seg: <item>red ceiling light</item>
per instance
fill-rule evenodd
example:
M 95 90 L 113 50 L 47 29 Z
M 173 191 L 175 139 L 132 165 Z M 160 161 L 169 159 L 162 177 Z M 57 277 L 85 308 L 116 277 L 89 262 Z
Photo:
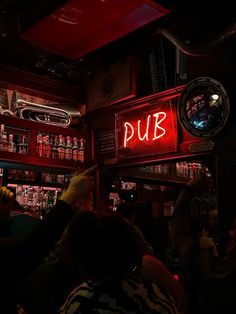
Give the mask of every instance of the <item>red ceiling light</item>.
M 44 18 L 22 34 L 22 38 L 40 47 L 68 58 L 74 59 L 82 57 L 91 52 L 131 32 L 163 16 L 169 12 L 167 9 L 157 4 L 150 0 L 118 0 L 71 0 L 50 15 Z

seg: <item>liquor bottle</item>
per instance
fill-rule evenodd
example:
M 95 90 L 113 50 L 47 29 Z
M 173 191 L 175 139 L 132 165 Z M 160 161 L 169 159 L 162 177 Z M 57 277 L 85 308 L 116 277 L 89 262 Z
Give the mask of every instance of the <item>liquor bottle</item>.
M 27 192 L 26 198 L 27 200 L 26 199 L 27 208 L 29 211 L 32 210 L 33 202 L 33 196 L 35 192 L 33 186 L 29 186 Z
M 4 130 L 4 124 L 1 124 L 0 127 L 0 151 L 4 150 L 2 148 L 3 142 L 2 141 Z
M 83 163 L 84 161 L 84 152 L 85 154 L 84 139 L 82 138 L 80 138 L 80 142 L 79 153 L 79 161 Z
M 29 140 L 27 136 L 25 136 L 24 139 L 24 153 L 27 154 L 28 152 L 28 147 L 29 145 L 28 140 Z
M 71 140 L 70 136 L 67 136 L 66 139 L 65 155 L 65 157 L 66 160 L 71 160 L 72 158 L 72 147 Z
M 45 157 L 50 158 L 51 154 L 51 145 L 49 141 L 49 135 L 46 135 L 45 138 Z
M 57 137 L 55 134 L 54 139 L 52 139 L 51 153 L 51 157 L 54 158 L 58 158 L 58 142 Z
M 79 151 L 78 140 L 75 136 L 73 139 L 73 148 L 72 153 L 73 159 L 74 161 L 78 161 L 79 159 Z
M 2 134 L 1 146 L 1 150 L 4 151 L 9 151 L 9 143 L 7 137 L 7 133 L 4 131 Z
M 25 154 L 27 153 L 26 150 L 25 139 L 25 135 L 21 135 L 23 136 L 19 136 L 19 140 L 17 145 L 18 145 L 17 151 L 19 151 L 17 152 L 21 154 Z
M 11 134 L 13 133 L 9 134 L 9 152 L 16 152 L 16 145 L 13 140 L 13 134 Z
M 42 208 L 47 209 L 48 207 L 48 191 L 45 191 L 43 196 L 42 203 Z
M 46 157 L 46 137 L 44 134 L 42 137 L 42 157 Z
M 58 150 L 58 155 L 59 159 L 64 159 L 65 157 L 65 149 L 64 138 L 60 133 L 59 137 Z
M 9 108 L 8 98 L 7 91 L 5 89 L 1 88 L 0 91 L 0 109 L 1 109 L 4 110 L 2 109 L 8 110 Z
M 37 138 L 37 155 L 40 157 L 44 156 L 43 155 L 43 144 L 42 140 L 43 141 L 42 137 L 42 133 L 38 133 Z

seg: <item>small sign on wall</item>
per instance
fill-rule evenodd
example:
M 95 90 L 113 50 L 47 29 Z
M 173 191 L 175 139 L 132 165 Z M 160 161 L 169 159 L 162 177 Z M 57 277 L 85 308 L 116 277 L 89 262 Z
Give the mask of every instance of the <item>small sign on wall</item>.
M 115 130 L 104 130 L 106 131 L 101 131 L 97 133 L 97 150 L 98 154 L 105 154 L 115 152 L 116 148 L 115 135 Z

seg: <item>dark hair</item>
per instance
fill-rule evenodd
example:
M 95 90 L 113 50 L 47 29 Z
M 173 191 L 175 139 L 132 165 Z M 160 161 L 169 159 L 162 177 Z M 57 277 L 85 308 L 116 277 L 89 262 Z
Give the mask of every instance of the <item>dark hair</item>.
M 71 223 L 68 230 L 68 234 L 69 248 L 79 265 L 83 266 L 87 274 L 94 276 L 101 276 L 109 274 L 109 275 L 119 273 L 129 272 L 134 266 L 135 255 L 137 254 L 138 246 L 128 223 L 120 216 L 113 212 L 109 212 L 101 214 L 93 212 L 86 211 L 80 213 Z M 140 258 L 138 255 L 137 260 Z
M 192 237 L 196 238 L 200 237 L 202 232 L 204 228 L 207 230 L 208 230 L 208 226 L 209 228 L 207 221 L 201 217 L 197 216 L 192 216 L 189 223 L 189 230 Z
M 124 217 L 129 220 L 131 220 L 134 214 L 135 210 L 135 205 L 133 203 L 124 202 L 120 203 L 117 207 L 116 212 Z
M 14 195 L 15 198 L 16 196 L 16 189 L 15 188 L 11 186 L 7 186 L 7 189 L 11 191 Z

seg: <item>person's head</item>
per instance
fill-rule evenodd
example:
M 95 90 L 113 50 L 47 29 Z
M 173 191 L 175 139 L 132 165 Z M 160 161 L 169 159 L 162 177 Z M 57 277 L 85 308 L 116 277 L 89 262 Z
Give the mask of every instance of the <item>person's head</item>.
M 76 210 L 77 212 L 84 211 L 92 211 L 93 209 L 93 194 L 91 191 L 86 194 L 82 196 L 77 200 L 75 204 Z
M 120 216 L 113 212 L 108 212 L 104 214 L 100 214 L 89 211 L 83 211 L 72 221 L 68 228 L 67 241 L 67 248 L 72 259 L 76 264 L 81 275 L 88 279 L 92 277 L 99 278 L 114 275 L 118 273 L 125 273 L 131 271 L 134 265 L 134 261 L 137 253 L 137 259 L 139 258 L 138 253 L 138 246 L 128 223 Z
M 199 239 L 204 233 L 204 235 L 207 233 L 208 229 L 208 225 L 206 221 L 201 217 L 197 216 L 192 216 L 194 217 L 191 217 L 189 225 L 189 235 L 194 239 Z
M 74 204 L 75 211 L 78 212 L 86 210 L 88 211 L 92 211 L 93 209 L 93 195 L 92 191 L 90 191 L 86 194 L 85 194 L 78 199 L 76 201 Z M 74 176 L 81 174 L 86 169 L 82 168 L 78 168 L 74 174 Z M 68 183 L 64 186 L 64 190 L 68 190 L 67 189 L 69 185 L 69 182 L 66 182 Z
M 134 217 L 135 209 L 135 204 L 126 202 L 124 202 L 120 203 L 117 207 L 116 212 L 123 217 L 129 220 L 129 221 L 133 221 Z
M 16 212 L 25 212 L 25 208 L 22 206 L 20 204 L 17 200 L 16 197 L 16 191 L 14 187 L 8 186 L 10 187 L 7 187 L 9 191 L 11 191 L 14 195 L 12 200 L 11 201 L 11 211 Z
M 210 231 L 214 232 L 218 231 L 219 225 L 219 223 L 218 210 L 216 209 L 209 211 L 209 221 L 208 219 L 209 229 Z
M 7 186 L 7 189 L 13 193 L 14 198 L 16 198 L 16 189 L 15 188 L 11 186 Z
M 21 205 L 20 204 L 16 199 L 13 199 L 12 202 L 12 206 L 11 204 L 12 211 L 20 212 L 24 212 L 27 210 Z

